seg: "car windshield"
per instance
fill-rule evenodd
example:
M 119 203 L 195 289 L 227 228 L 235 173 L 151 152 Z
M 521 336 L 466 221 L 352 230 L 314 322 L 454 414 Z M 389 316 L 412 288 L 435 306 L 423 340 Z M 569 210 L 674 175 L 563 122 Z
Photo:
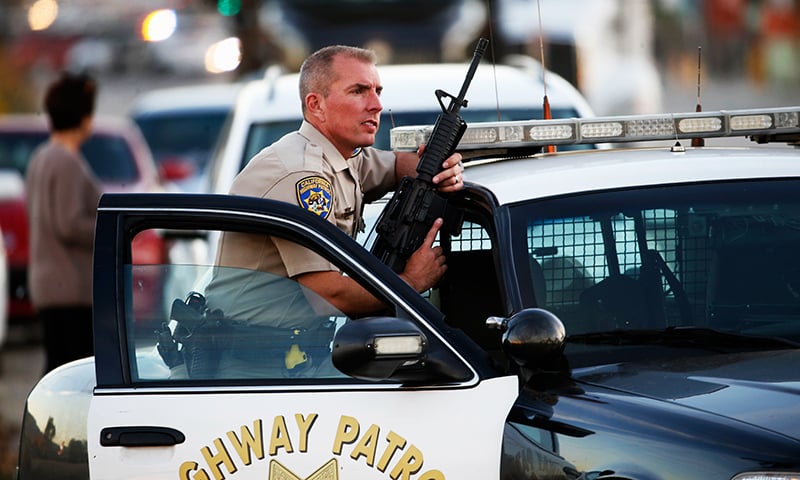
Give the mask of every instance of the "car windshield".
M 297 129 L 300 125 L 300 121 L 296 119 L 273 121 L 258 123 L 251 126 L 241 163 L 240 171 L 254 155 L 284 135 Z M 393 113 L 385 109 L 381 116 L 381 127 L 375 141 L 374 147 L 386 150 L 390 149 L 390 129 L 396 126 L 425 125 L 431 125 L 435 123 L 438 112 L 433 111 Z M 462 110 L 460 114 L 467 123 L 482 122 L 525 120 L 544 117 L 541 109 L 509 109 L 501 111 L 500 119 L 496 110 L 476 109 L 471 110 L 467 108 Z M 578 117 L 577 111 L 570 108 L 552 109 L 552 118 L 569 118 Z M 588 149 L 593 147 L 586 145 L 558 147 L 562 150 Z
M 527 286 L 527 303 L 553 311 L 564 322 L 569 338 L 585 343 L 624 344 L 631 341 L 652 342 L 644 334 L 637 337 L 629 333 L 664 330 L 707 334 L 711 330 L 739 336 L 766 337 L 800 341 L 800 251 L 800 183 L 796 180 L 753 180 L 643 188 L 576 195 L 518 204 L 512 208 L 515 257 L 521 285 Z M 609 341 L 609 332 L 616 332 Z
M 171 157 L 182 157 L 188 159 L 197 167 L 197 171 L 203 171 L 206 167 L 220 132 L 228 116 L 228 111 L 212 111 L 203 113 L 194 112 L 187 114 L 182 113 L 157 115 L 145 115 L 135 119 L 153 153 L 155 160 L 159 163 Z
M 140 176 L 132 153 L 127 143 L 122 137 L 98 133 L 94 135 L 82 145 L 81 152 L 89 163 L 92 170 L 102 182 L 122 183 L 136 181 Z M 13 168 L 24 176 L 33 151 L 41 144 L 47 141 L 49 133 L 43 132 L 8 132 L 0 134 L 0 168 Z

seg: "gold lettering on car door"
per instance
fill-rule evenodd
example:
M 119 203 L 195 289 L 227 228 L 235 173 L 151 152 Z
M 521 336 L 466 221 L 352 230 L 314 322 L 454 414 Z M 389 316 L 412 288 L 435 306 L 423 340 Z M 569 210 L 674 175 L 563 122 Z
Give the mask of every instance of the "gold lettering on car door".
M 323 466 L 313 473 L 308 477 L 304 479 L 292 472 L 275 460 L 270 461 L 269 480 L 338 480 L 338 471 L 336 459 L 331 459 Z

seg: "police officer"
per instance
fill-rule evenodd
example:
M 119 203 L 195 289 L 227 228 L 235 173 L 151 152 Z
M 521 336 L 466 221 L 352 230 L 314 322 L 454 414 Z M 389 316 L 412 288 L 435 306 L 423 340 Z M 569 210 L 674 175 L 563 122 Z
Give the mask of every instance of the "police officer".
M 331 317 L 357 318 L 383 310 L 384 304 L 324 258 L 288 240 L 262 235 L 226 232 L 219 239 L 215 272 L 204 293 L 208 311 L 221 311 L 225 320 L 223 328 L 193 332 L 184 343 L 186 361 L 173 369 L 173 376 L 281 378 L 287 376 L 341 376 L 331 365 L 329 347 L 333 333 Z M 254 156 L 233 182 L 230 193 L 281 200 L 314 213 L 354 237 L 363 227 L 362 204 L 380 198 L 397 186 L 402 177 L 415 175 L 420 155 L 409 152 L 387 152 L 372 148 L 379 126 L 382 88 L 373 51 L 347 46 L 330 46 L 313 53 L 301 66 L 300 89 L 304 120 L 297 131 L 288 134 Z M 437 283 L 447 268 L 441 247 L 432 246 L 441 224 L 441 218 L 434 223 L 421 247 L 412 254 L 400 276 L 420 293 Z M 432 179 L 444 193 L 463 188 L 461 156 L 456 153 L 443 163 L 443 170 Z
M 419 156 L 411 152 L 388 152 L 371 148 L 379 128 L 382 88 L 373 51 L 347 46 L 330 46 L 317 51 L 305 60 L 300 70 L 300 90 L 304 119 L 298 131 L 290 133 L 255 155 L 234 181 L 230 193 L 282 200 L 312 212 L 329 221 L 353 237 L 364 228 L 362 204 L 379 198 L 394 188 L 402 177 L 415 175 Z M 323 258 L 287 240 L 228 232 L 220 240 L 217 256 L 217 265 L 248 268 L 291 278 L 320 295 L 324 300 L 352 318 L 370 314 L 383 308 L 381 302 Z M 422 292 L 433 286 L 445 272 L 446 266 L 441 247 L 433 247 L 433 242 L 442 221 L 437 219 L 420 248 L 412 254 L 400 276 L 416 290 Z M 443 163 L 443 171 L 432 179 L 442 193 L 461 190 L 463 169 L 460 154 L 454 154 Z

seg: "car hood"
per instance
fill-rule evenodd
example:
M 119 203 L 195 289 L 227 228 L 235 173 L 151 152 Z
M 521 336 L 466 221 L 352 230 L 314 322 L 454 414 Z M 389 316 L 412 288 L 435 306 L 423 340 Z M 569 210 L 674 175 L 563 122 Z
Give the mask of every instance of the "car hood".
M 577 370 L 573 371 L 573 378 L 579 382 L 626 392 L 631 394 L 653 398 L 736 420 L 796 438 L 800 436 L 800 350 L 783 350 L 753 353 L 744 353 L 682 358 L 654 363 L 627 363 Z

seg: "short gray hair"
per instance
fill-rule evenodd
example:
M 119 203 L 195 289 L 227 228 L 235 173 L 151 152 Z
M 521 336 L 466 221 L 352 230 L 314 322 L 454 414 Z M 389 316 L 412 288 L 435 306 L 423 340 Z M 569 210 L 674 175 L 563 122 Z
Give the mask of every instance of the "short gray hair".
M 321 48 L 306 58 L 300 68 L 299 85 L 300 98 L 305 113 L 305 98 L 310 92 L 318 93 L 325 97 L 330 93 L 330 84 L 337 80 L 334 76 L 332 65 L 335 58 L 339 56 L 352 58 L 373 64 L 377 64 L 377 56 L 374 51 L 357 47 L 340 45 L 334 45 Z

